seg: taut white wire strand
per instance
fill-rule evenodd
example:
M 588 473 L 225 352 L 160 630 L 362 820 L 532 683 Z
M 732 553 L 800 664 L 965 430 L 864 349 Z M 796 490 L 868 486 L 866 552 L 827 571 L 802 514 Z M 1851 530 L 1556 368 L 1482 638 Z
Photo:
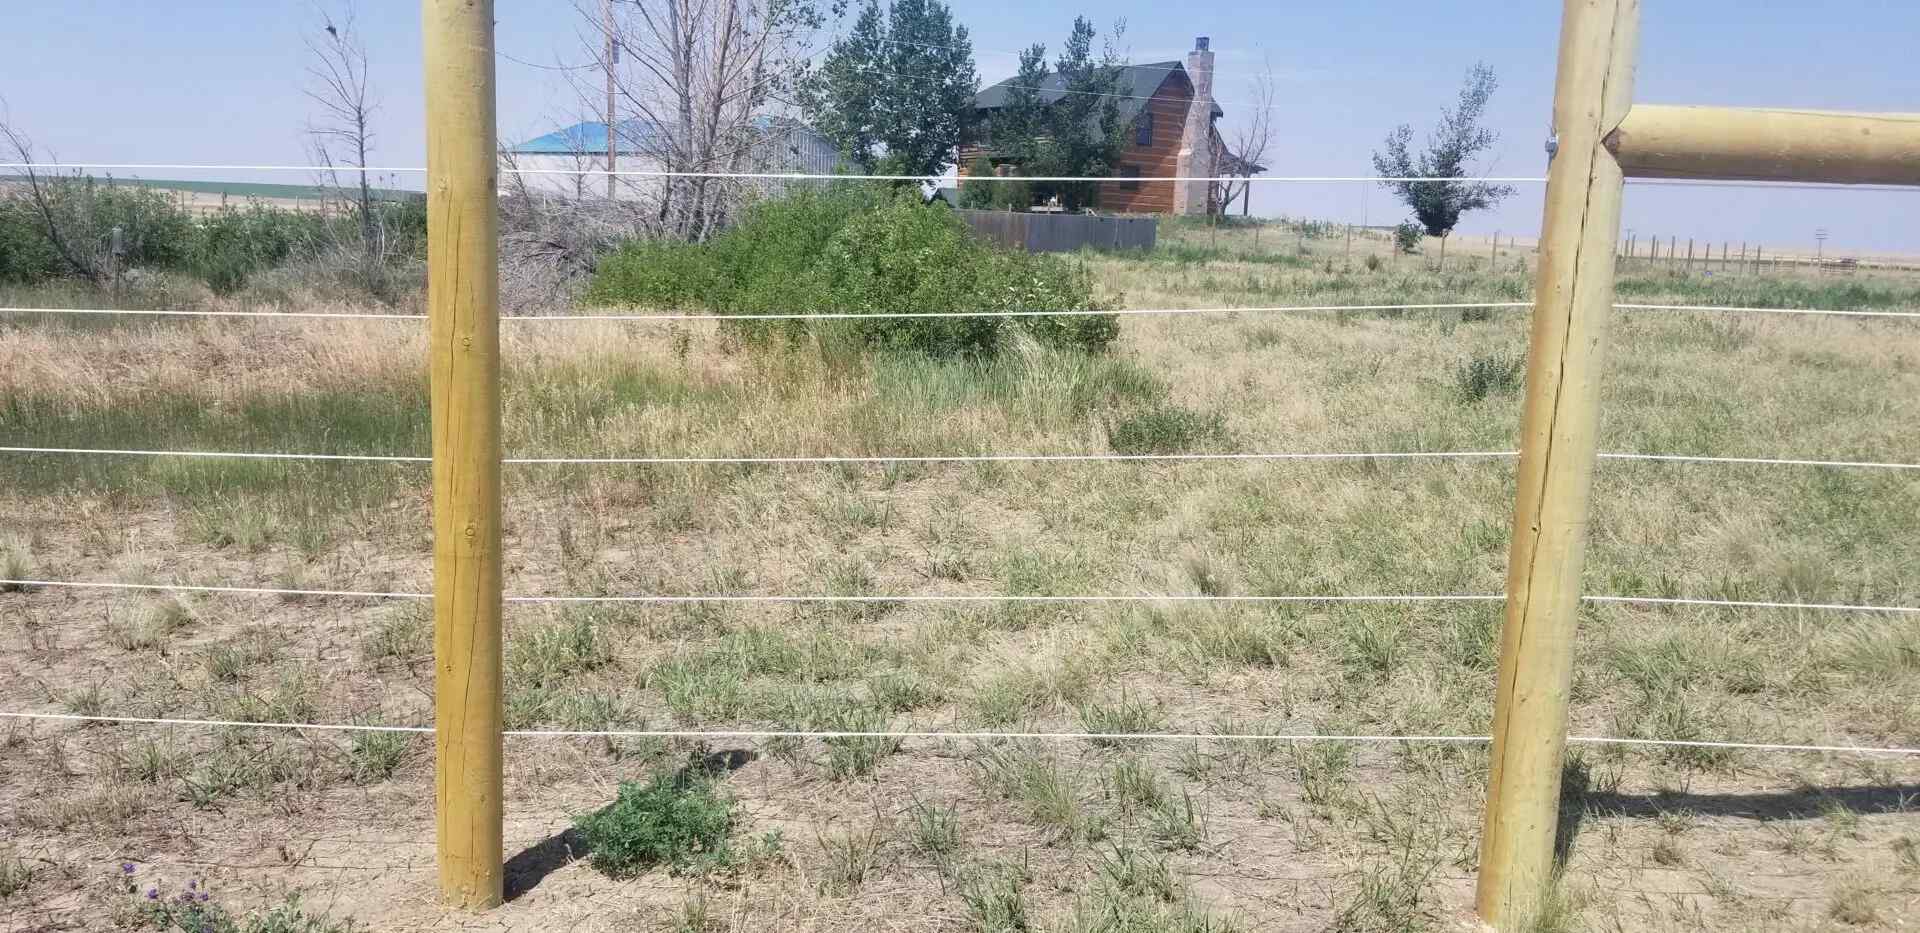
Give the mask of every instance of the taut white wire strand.
M 1165 316 L 1239 313 L 1336 312 L 1428 310 L 1453 310 L 1532 307 L 1529 302 L 1491 301 L 1469 302 L 1341 305 L 1244 306 L 1188 308 L 1013 310 L 983 311 L 879 312 L 867 313 L 843 312 L 716 313 L 690 312 L 625 313 L 621 312 L 557 315 L 512 314 L 500 317 L 503 322 L 535 322 L 756 321 L 798 321 L 833 320 L 1063 317 L 1084 316 Z M 0 307 L 0 313 L 233 318 L 284 318 L 403 321 L 426 320 L 426 315 L 263 311 L 235 311 L 75 308 Z
M 1397 744 L 1430 743 L 1461 744 L 1489 744 L 1492 738 L 1484 735 L 1447 735 L 1222 733 L 944 731 L 936 730 L 653 730 L 503 730 L 503 736 L 531 738 L 639 738 L 832 739 L 877 738 L 989 741 L 1047 740 L 1056 741 L 1331 742 Z M 101 723 L 362 732 L 434 733 L 435 727 L 232 721 L 0 711 L 0 718 Z M 1818 753 L 1920 755 L 1920 747 L 1898 747 L 1646 739 L 1593 736 L 1568 736 L 1569 743 L 1661 747 L 1715 748 Z
M 1920 463 L 1911 463 L 1746 457 L 1720 457 L 1685 455 L 1625 453 L 1603 453 L 1597 455 L 1599 459 L 1630 461 L 1762 465 L 1911 470 L 1920 468 Z
M 1012 595 L 976 594 L 846 595 L 808 594 L 736 595 L 726 594 L 639 594 L 631 595 L 578 596 L 506 595 L 505 602 L 524 604 L 624 603 L 673 605 L 727 603 L 841 604 L 856 603 L 1089 603 L 1174 602 L 1285 603 L 1479 602 L 1504 600 L 1500 594 L 1267 595 L 1141 594 L 1094 595 Z M 328 597 L 357 598 L 432 599 L 431 592 L 334 590 L 46 580 L 0 579 L 0 585 L 30 588 L 102 589 L 323 598 Z
M 1748 600 L 1729 600 L 1698 598 L 1680 598 L 1614 595 L 1583 596 L 1585 602 L 1646 605 L 1671 605 L 1734 608 L 1755 608 L 1886 613 L 1920 613 L 1920 606 L 1869 605 L 1825 603 L 1806 603 Z
M 517 320 L 542 321 L 670 321 L 709 320 L 732 321 L 773 320 L 851 320 L 901 318 L 1014 318 L 1080 316 L 1163 316 L 1234 313 L 1335 312 L 1422 310 L 1457 310 L 1491 308 L 1531 308 L 1531 302 L 1489 301 L 1472 302 L 1345 305 L 1317 305 L 1120 309 L 1106 310 L 1090 309 L 981 311 L 886 312 L 875 313 L 835 312 L 810 313 L 790 312 L 768 314 L 736 313 L 711 314 L 682 312 L 629 314 L 625 313 L 513 316 Z
M 1633 311 L 1649 311 L 1653 310 L 1695 312 L 1714 312 L 1718 311 L 1748 313 L 1886 318 L 1920 318 L 1920 313 L 1892 311 L 1868 311 L 1825 309 L 1807 309 L 1743 306 L 1693 305 L 1670 304 L 1619 303 L 1614 305 L 1615 309 Z
M 33 314 L 46 314 L 169 317 L 322 319 L 404 321 L 426 320 L 426 315 L 347 312 L 233 311 L 208 310 L 69 308 L 15 307 L 0 307 L 0 313 Z
M 96 723 L 215 727 L 224 727 L 351 732 L 387 732 L 431 734 L 434 727 L 421 727 L 351 724 L 321 724 L 274 722 L 258 722 L 231 720 L 207 720 L 155 717 L 107 716 L 49 713 L 0 711 L 0 718 L 24 720 L 43 720 Z
M 631 595 L 508 595 L 505 602 L 521 604 L 578 604 L 611 603 L 671 605 L 726 604 L 1036 603 L 1041 604 L 1186 602 L 1242 604 L 1290 604 L 1503 602 L 1503 594 L 1309 594 L 1249 595 L 1159 594 L 1019 595 L 971 594 L 854 595 L 798 594 L 749 595 L 745 594 L 639 594 Z M 0 579 L 0 585 L 24 588 L 97 589 L 295 597 L 432 600 L 429 592 L 339 590 L 19 579 Z M 1600 604 L 1659 605 L 1879 613 L 1920 613 L 1920 606 L 1824 603 L 1612 595 L 1586 595 L 1581 601 Z
M 1517 450 L 1496 451 L 1272 452 L 1153 454 L 822 455 L 818 456 L 607 457 L 503 457 L 505 465 L 809 465 L 914 463 L 931 464 L 988 463 L 1101 462 L 1322 461 L 1468 459 L 1510 459 L 1518 456 Z M 273 452 L 72 448 L 60 447 L 0 446 L 0 453 L 174 457 L 221 459 L 348 461 L 407 463 L 428 463 L 429 456 L 289 453 Z M 1920 469 L 1920 463 L 1622 453 L 1599 453 L 1598 458 L 1609 460 L 1741 465 L 1765 465 L 1904 470 Z
M 1545 183 L 1543 176 L 1464 178 L 1428 176 L 1387 177 L 1367 176 L 1285 176 L 1259 175 L 1250 178 L 1241 176 L 1181 176 L 1159 177 L 1119 176 L 985 176 L 962 178 L 958 181 L 1090 182 L 1239 183 L 1248 181 L 1313 183 L 1386 182 L 1441 183 L 1451 182 Z M 575 176 L 674 177 L 742 180 L 897 181 L 925 182 L 942 180 L 937 176 L 898 174 L 855 175 L 828 173 L 734 172 L 625 169 L 533 169 L 502 166 L 497 170 L 502 174 Z M 38 163 L 0 163 L 0 169 L 22 169 L 46 171 L 80 168 L 119 171 L 260 171 L 425 174 L 427 169 L 417 166 L 371 166 L 367 167 L 272 164 L 101 163 L 84 162 Z
M 57 447 L 0 446 L 0 453 L 53 454 L 93 454 L 123 456 L 199 458 L 214 459 L 388 462 L 417 463 L 431 463 L 431 456 L 411 456 L 389 455 L 220 451 L 69 448 Z
M 336 590 L 173 584 L 10 579 L 0 579 L 0 585 L 28 588 L 103 589 L 162 592 L 183 592 L 240 595 L 260 595 L 321 598 L 330 597 L 372 599 L 431 599 L 433 594 L 423 592 Z
M 1435 183 L 1439 182 L 1545 184 L 1545 176 L 1492 176 L 1482 177 L 1311 175 L 1289 176 L 1259 175 L 1254 176 L 1154 177 L 1120 176 L 984 176 L 953 179 L 957 181 L 1122 182 L 1198 182 L 1387 183 L 1396 182 Z M 70 169 L 97 169 L 113 171 L 196 171 L 326 172 L 388 174 L 427 174 L 421 166 L 386 166 L 190 163 L 0 162 L 0 169 L 55 171 Z M 892 181 L 936 182 L 948 180 L 943 176 L 919 175 L 860 175 L 817 173 L 774 173 L 583 169 L 531 169 L 500 167 L 500 173 L 526 175 L 672 177 L 755 180 Z M 1655 187 L 1699 187 L 1801 189 L 1912 193 L 1915 187 L 1894 185 L 1857 185 L 1830 183 L 1725 179 L 1662 179 L 1628 178 L 1625 184 Z
M 1124 454 L 993 454 L 971 455 L 880 456 L 702 457 L 508 458 L 502 463 L 523 465 L 592 464 L 688 465 L 746 464 L 873 464 L 898 463 L 1091 462 L 1220 461 L 1300 461 L 1511 458 L 1518 455 L 1515 451 L 1412 451 L 1408 452 L 1252 453 Z
M 1237 313 L 1348 312 L 1479 309 L 1484 308 L 1520 309 L 1533 307 L 1531 302 L 1511 301 L 1334 305 L 1238 306 L 1187 308 L 1026 310 L 856 313 L 851 312 L 707 313 L 702 312 L 598 313 L 553 315 L 513 314 L 501 316 L 503 322 L 775 321 L 1059 317 L 1086 316 L 1170 316 Z M 422 321 L 426 315 L 346 312 L 317 312 L 19 307 L 0 307 L 0 313 L 170 317 Z M 1920 312 L 1914 312 L 1637 303 L 1619 303 L 1615 309 L 1633 311 L 1730 312 L 1793 315 L 1881 318 L 1920 318 Z
M 1096 595 L 1002 595 L 996 594 L 854 595 L 692 595 L 528 596 L 506 597 L 509 603 L 640 603 L 663 604 L 754 603 L 848 604 L 895 603 L 1018 603 L 1041 604 L 1189 602 L 1258 604 L 1307 603 L 1410 603 L 1503 601 L 1503 595 L 1489 594 L 1268 595 L 1138 594 Z

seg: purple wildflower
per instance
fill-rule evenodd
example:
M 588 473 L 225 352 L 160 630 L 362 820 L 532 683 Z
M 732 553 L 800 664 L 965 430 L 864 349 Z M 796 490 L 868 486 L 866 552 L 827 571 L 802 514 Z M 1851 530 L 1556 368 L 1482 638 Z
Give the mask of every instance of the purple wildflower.
M 157 900 L 159 897 L 159 892 L 157 886 L 149 888 L 146 893 L 146 898 L 149 900 Z
M 207 902 L 211 896 L 208 893 L 203 891 L 198 896 L 198 900 L 203 903 Z
M 189 891 L 196 890 L 197 888 L 197 880 L 189 880 L 186 886 Z
M 124 862 L 120 865 L 123 875 L 132 875 L 135 871 L 135 867 L 133 863 L 128 862 Z

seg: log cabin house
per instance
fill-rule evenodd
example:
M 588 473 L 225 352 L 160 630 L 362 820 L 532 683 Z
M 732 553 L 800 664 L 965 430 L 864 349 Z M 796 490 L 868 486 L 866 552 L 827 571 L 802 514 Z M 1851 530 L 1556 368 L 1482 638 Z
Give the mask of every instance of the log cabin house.
M 1096 202 L 1103 213 L 1205 214 L 1219 209 L 1220 191 L 1205 182 L 1176 182 L 1170 179 L 1261 172 L 1260 166 L 1247 166 L 1227 151 L 1216 122 L 1225 113 L 1212 96 L 1214 56 L 1207 37 L 1199 37 L 1185 60 L 1126 66 L 1121 81 L 1120 114 L 1130 124 L 1128 142 L 1114 174 L 1121 178 L 1169 179 L 1165 181 L 1113 181 L 1100 183 Z M 988 126 L 996 110 L 1005 105 L 1016 75 L 976 94 L 974 118 L 977 126 Z M 996 161 L 991 138 L 960 147 L 957 176 L 964 181 L 974 160 L 984 157 L 1000 171 L 1013 169 Z M 1064 78 L 1056 72 L 1045 80 L 1040 97 L 1049 105 L 1064 97 Z

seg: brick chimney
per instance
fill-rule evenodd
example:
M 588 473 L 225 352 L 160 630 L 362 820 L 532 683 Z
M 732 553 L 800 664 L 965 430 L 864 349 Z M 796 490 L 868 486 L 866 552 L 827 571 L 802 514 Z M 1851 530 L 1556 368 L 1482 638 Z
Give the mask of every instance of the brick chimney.
M 1215 174 L 1211 136 L 1214 101 L 1212 94 L 1214 59 L 1208 36 L 1196 37 L 1194 49 L 1186 56 L 1186 71 L 1194 87 L 1194 93 L 1184 125 L 1180 149 L 1177 154 L 1176 175 L 1185 178 L 1209 177 Z M 1175 184 L 1174 214 L 1204 214 L 1208 210 L 1209 184 L 1204 181 L 1188 181 Z

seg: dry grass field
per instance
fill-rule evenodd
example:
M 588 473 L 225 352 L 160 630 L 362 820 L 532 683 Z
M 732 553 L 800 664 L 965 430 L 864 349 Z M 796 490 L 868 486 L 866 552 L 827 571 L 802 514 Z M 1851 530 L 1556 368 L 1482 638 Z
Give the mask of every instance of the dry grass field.
M 16 931 L 152 927 L 191 880 L 243 930 L 860 930 L 1103 933 L 1454 929 L 1469 908 L 1487 755 L 1479 744 L 1169 740 L 508 738 L 509 904 L 481 917 L 435 908 L 431 740 L 420 735 L 10 721 L 0 724 L 0 926 Z M 507 609 L 510 729 L 758 729 L 1476 735 L 1488 732 L 1499 609 L 1496 603 L 1270 604 L 1176 600 L 1173 596 L 1499 593 L 1514 483 L 1510 459 L 1474 460 L 507 467 L 509 594 L 1129 595 L 1164 598 L 1119 603 L 513 604 Z M 1098 358 L 1036 350 L 981 364 L 745 348 L 712 326 L 522 322 L 506 326 L 505 435 L 510 456 L 1508 450 L 1516 444 L 1524 310 L 1127 317 L 1116 352 Z M 1539 930 L 1902 930 L 1920 921 L 1920 758 L 1578 745 L 1568 766 L 1565 875 Z M 79 320 L 0 320 L 0 444 L 419 455 L 428 449 L 423 328 L 403 321 Z M 419 593 L 431 584 L 427 473 L 423 465 L 0 454 L 0 577 Z M 36 588 L 0 593 L 0 708 L 85 714 L 329 723 L 431 724 L 430 620 L 421 601 Z M 1920 616 L 1588 603 L 1582 613 L 1572 730 L 1582 736 L 1920 746 Z M 1590 593 L 1920 606 L 1920 471 L 1602 461 L 1585 589 Z M 1615 316 L 1603 450 L 1920 462 L 1920 340 L 1913 321 L 1636 311 Z M 1371 271 L 1334 239 L 1307 240 L 1173 230 L 1153 256 L 1086 256 L 1104 291 L 1131 307 L 1525 299 L 1524 254 L 1439 273 L 1406 256 Z M 677 772 L 709 788 L 731 813 L 729 845 L 693 863 L 613 879 L 586 862 L 571 819 L 609 805 L 620 782 Z M 1630 277 L 1622 299 L 1920 309 L 1920 290 L 1904 280 Z

